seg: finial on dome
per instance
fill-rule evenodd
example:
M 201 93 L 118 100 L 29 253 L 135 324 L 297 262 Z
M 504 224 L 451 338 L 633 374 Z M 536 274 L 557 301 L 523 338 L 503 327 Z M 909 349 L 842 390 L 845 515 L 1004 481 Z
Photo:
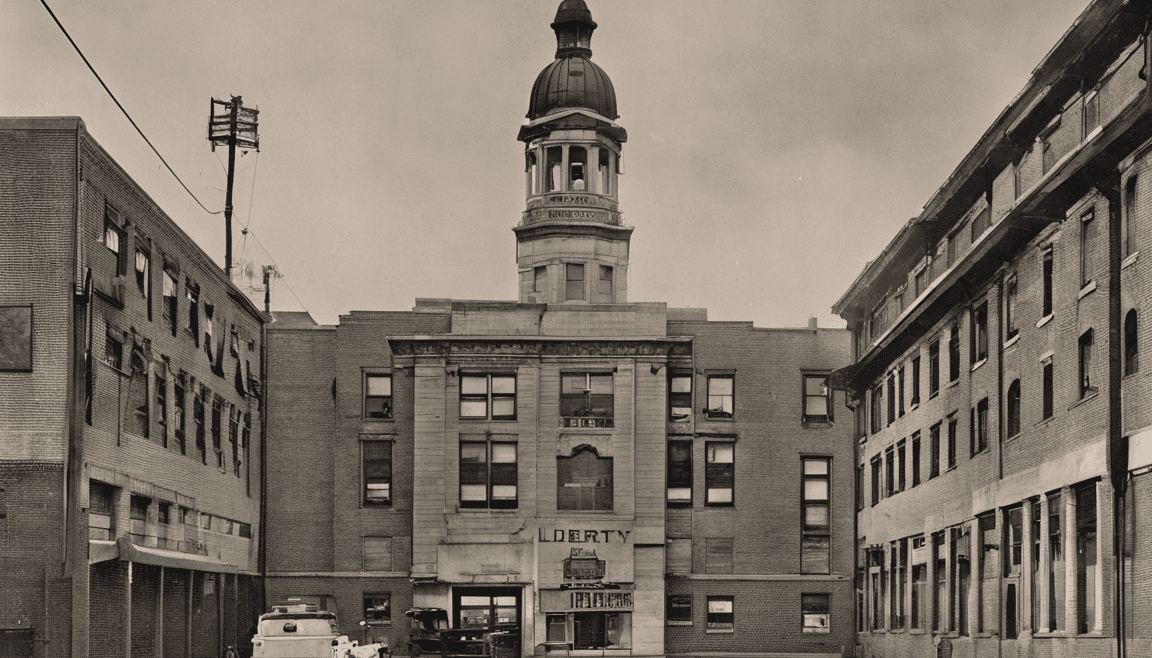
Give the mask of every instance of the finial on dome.
M 597 27 L 584 0 L 562 0 L 558 8 L 555 19 L 551 26 L 557 37 L 557 59 L 573 56 L 591 57 L 590 41 L 592 33 Z

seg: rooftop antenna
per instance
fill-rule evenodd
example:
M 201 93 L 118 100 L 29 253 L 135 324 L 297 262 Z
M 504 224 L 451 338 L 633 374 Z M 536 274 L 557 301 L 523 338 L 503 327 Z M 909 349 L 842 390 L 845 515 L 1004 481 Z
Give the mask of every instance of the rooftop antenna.
M 232 200 L 236 146 L 246 150 L 259 150 L 258 125 L 258 109 L 243 107 L 242 96 L 231 96 L 231 101 L 222 101 L 211 98 L 208 136 L 214 152 L 217 145 L 227 145 L 229 152 L 226 195 L 224 212 L 226 228 L 226 249 L 224 271 L 231 281 L 232 255 L 232 233 L 231 224 L 233 207 Z

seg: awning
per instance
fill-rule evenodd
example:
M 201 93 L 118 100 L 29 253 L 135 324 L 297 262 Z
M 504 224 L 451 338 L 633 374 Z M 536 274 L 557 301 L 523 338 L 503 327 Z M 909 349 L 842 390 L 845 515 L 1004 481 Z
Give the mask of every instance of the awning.
M 115 542 L 93 540 L 89 540 L 89 565 L 118 557 L 120 560 L 173 568 L 220 573 L 238 573 L 239 566 L 212 559 L 200 555 L 140 546 L 131 543 L 127 536 Z

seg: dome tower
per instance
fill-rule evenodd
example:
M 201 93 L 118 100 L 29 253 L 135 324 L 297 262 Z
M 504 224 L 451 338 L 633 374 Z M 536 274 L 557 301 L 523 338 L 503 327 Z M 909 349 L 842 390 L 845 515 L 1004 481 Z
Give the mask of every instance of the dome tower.
M 557 38 L 556 59 L 539 73 L 531 92 L 527 121 L 521 128 L 517 139 L 525 143 L 526 207 L 521 222 L 513 229 L 517 238 L 517 262 L 519 273 L 519 302 L 527 303 L 609 304 L 626 302 L 629 246 L 632 227 L 624 226 L 618 202 L 618 176 L 623 173 L 621 149 L 628 135 L 617 123 L 615 90 L 606 72 L 591 61 L 590 37 L 597 26 L 583 0 L 562 0 L 552 26 Z

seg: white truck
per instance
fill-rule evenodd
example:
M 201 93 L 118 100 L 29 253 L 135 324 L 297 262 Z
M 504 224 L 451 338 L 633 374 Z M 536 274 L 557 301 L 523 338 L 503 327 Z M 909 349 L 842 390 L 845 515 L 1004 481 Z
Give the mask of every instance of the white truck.
M 253 648 L 253 658 L 386 658 L 389 648 L 382 642 L 362 646 L 339 633 L 335 613 L 317 610 L 314 605 L 304 604 L 275 605 L 271 612 L 261 615 L 258 622 L 256 635 L 252 638 Z

